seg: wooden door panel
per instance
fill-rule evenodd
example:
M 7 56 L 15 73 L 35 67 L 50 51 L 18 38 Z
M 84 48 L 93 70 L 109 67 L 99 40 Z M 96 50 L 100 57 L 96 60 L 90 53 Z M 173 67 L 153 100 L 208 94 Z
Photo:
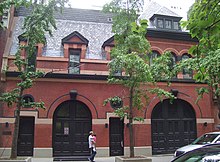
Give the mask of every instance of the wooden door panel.
M 91 114 L 87 106 L 80 102 L 75 100 L 69 100 L 71 101 L 66 101 L 60 105 L 59 105 L 54 114 L 53 121 L 54 125 L 53 126 L 53 156 L 88 156 L 89 154 L 88 143 L 88 133 L 91 129 L 92 124 L 91 123 Z
M 19 129 L 18 144 L 17 155 L 20 156 L 33 156 L 34 138 L 34 117 L 20 117 L 20 124 Z
M 124 140 L 123 140 L 124 135 L 123 131 L 124 133 L 124 126 L 123 121 L 120 120 L 120 118 L 110 118 L 110 133 L 109 131 L 110 135 L 110 156 L 115 156 L 124 155 Z
M 155 107 L 152 113 L 151 125 L 152 129 L 152 153 L 155 154 L 167 154 L 172 153 L 178 148 L 184 145 L 186 145 L 192 142 L 196 137 L 196 126 L 195 113 L 193 109 L 190 104 L 182 100 L 175 99 L 172 105 L 169 100 L 166 100 L 161 103 L 158 103 Z

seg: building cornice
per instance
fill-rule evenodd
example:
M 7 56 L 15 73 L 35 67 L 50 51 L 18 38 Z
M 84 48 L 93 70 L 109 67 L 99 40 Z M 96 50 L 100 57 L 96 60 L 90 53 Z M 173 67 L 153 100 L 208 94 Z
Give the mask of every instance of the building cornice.
M 80 74 L 70 74 L 54 73 L 47 73 L 41 78 L 56 79 L 67 79 L 84 80 L 95 80 L 99 81 L 101 80 L 103 81 L 107 81 L 108 77 L 108 75 L 96 75 Z M 172 83 L 183 83 L 188 84 L 206 84 L 204 83 L 199 83 L 194 81 L 196 80 L 190 79 L 182 79 L 174 78 L 169 81 Z M 21 74 L 18 72 L 12 72 L 8 71 L 7 73 L 6 71 L 6 77 L 15 78 L 16 78 Z M 162 80 L 159 82 L 166 82 L 168 81 Z M 115 76 L 120 78 L 122 76 Z
M 188 32 L 171 30 L 164 29 L 160 29 L 148 28 L 147 31 L 146 35 L 147 37 L 158 38 L 166 39 L 179 40 L 183 41 L 198 42 L 198 40 L 194 38 L 192 38 Z

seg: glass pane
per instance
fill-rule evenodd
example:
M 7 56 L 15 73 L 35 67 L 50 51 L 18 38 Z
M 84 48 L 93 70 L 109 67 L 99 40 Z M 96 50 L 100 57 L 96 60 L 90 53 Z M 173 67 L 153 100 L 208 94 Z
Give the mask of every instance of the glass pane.
M 153 63 L 153 60 L 159 56 L 161 55 L 157 52 L 155 51 L 153 51 L 151 55 L 150 53 L 150 65 L 154 64 Z
M 158 19 L 157 22 L 158 28 L 163 28 L 163 19 Z
M 78 62 L 79 64 L 80 60 L 80 56 L 78 55 L 70 55 L 70 60 L 68 61 L 73 62 Z
M 186 78 L 192 78 L 192 70 L 186 67 L 184 67 L 183 70 L 183 77 Z M 182 60 L 186 60 L 190 58 L 187 54 L 185 54 L 182 56 Z
M 170 29 L 171 29 L 172 25 L 172 24 L 171 20 L 165 20 L 165 28 Z
M 79 50 L 70 49 L 69 54 L 69 73 L 72 74 L 79 74 L 80 72 L 80 67 L 79 69 L 80 63 L 80 55 L 81 51 Z
M 69 69 L 69 73 L 72 74 L 79 74 L 80 72 L 80 71 L 79 67 L 75 67 L 74 69 L 74 67 L 70 67 Z
M 175 30 L 179 30 L 179 23 L 174 21 L 173 23 L 173 27 Z
M 182 61 L 183 60 L 189 59 L 189 56 L 187 55 L 183 55 L 182 57 Z
M 31 71 L 36 71 L 36 60 L 38 49 L 38 47 L 35 48 L 33 53 L 28 55 L 28 70 Z
M 63 107 L 58 111 L 57 116 L 60 117 L 69 117 L 69 107 Z
M 63 132 L 64 130 L 63 134 L 68 135 L 69 133 L 69 123 L 65 122 L 67 123 L 64 123 L 64 129 Z
M 61 133 L 61 122 L 56 122 L 56 129 L 55 129 L 57 133 Z
M 79 103 L 77 104 L 76 113 L 76 118 L 89 118 L 88 114 L 89 116 L 89 114 L 87 109 L 84 104 Z
M 192 143 L 194 144 L 205 144 L 210 143 L 219 135 L 217 134 L 206 134 L 202 136 L 196 140 L 194 140 L 196 141 Z

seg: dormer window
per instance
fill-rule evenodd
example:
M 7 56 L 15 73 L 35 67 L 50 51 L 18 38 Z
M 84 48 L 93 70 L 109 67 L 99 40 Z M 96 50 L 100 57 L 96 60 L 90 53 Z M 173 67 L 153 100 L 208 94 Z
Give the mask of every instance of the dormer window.
M 172 21 L 170 20 L 165 19 L 165 28 L 168 29 L 172 29 Z
M 155 15 L 150 19 L 153 25 L 157 28 L 161 29 L 176 30 L 180 30 L 179 22 L 181 18 L 177 17 L 168 16 L 162 15 L 156 15 L 158 14 Z
M 164 23 L 163 19 L 157 19 L 157 24 L 158 28 L 164 28 Z
M 70 74 L 79 74 L 80 72 L 80 58 L 81 50 L 71 49 L 69 49 L 69 67 L 68 69 L 70 70 L 68 70 Z
M 42 43 L 38 43 L 34 46 L 36 47 L 32 50 L 28 50 L 27 48 L 22 48 L 21 52 L 21 56 L 25 57 L 27 59 L 28 67 L 28 71 L 36 71 L 37 65 L 37 57 L 42 55 L 42 49 L 44 46 L 44 44 Z M 20 45 L 23 46 L 27 46 L 28 44 L 26 36 L 25 38 L 25 33 L 22 34 L 18 36 L 19 42 Z M 46 43 L 46 38 L 45 41 Z
M 173 29 L 178 30 L 179 30 L 179 22 L 177 21 L 173 21 Z
M 82 35 L 79 32 L 75 31 L 74 32 L 70 34 L 64 38 L 62 39 L 62 43 L 64 51 L 64 58 L 68 58 L 68 73 L 71 74 L 80 74 L 80 61 L 81 59 L 85 59 L 86 52 L 89 41 Z

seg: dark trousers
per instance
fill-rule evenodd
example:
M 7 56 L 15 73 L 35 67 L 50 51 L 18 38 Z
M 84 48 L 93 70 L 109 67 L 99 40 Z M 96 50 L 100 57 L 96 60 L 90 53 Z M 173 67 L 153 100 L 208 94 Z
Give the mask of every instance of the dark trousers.
M 96 151 L 93 150 L 93 147 L 91 148 L 90 149 L 91 154 L 90 159 L 92 161 L 94 161 L 94 158 L 96 154 Z

